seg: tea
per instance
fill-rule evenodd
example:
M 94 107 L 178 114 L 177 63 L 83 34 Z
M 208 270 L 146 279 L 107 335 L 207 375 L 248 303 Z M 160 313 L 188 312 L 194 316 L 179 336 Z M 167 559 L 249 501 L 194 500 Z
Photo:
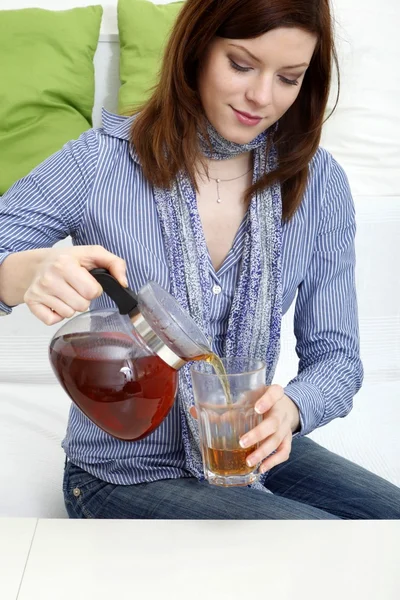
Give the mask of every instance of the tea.
M 88 332 L 70 334 L 55 339 L 50 348 L 50 360 L 63 387 L 85 415 L 106 432 L 117 438 L 128 441 L 140 440 L 156 429 L 168 414 L 174 402 L 178 378 L 177 371 L 169 366 L 156 355 L 144 356 L 133 356 L 132 341 L 127 335 L 119 333 L 98 333 Z
M 201 361 L 203 360 L 211 365 L 219 379 L 223 389 L 226 400 L 228 405 L 232 405 L 231 392 L 226 370 L 222 361 L 219 356 L 212 352 L 211 353 L 207 353 L 198 356 L 191 360 L 197 361 Z
M 209 469 L 213 474 L 222 476 L 241 475 L 246 475 L 254 471 L 254 467 L 249 467 L 246 463 L 247 457 L 257 448 L 257 444 L 251 447 L 243 449 L 239 447 L 236 449 L 220 449 L 208 447 L 204 449 L 208 456 L 207 464 Z

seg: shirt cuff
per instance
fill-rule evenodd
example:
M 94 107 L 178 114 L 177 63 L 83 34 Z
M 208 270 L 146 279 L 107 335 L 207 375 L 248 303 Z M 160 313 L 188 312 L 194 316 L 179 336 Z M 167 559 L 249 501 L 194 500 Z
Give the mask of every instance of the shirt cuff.
M 11 313 L 12 311 L 12 307 L 0 301 L 0 317 L 5 316 Z M 3 262 L 11 253 L 12 252 L 1 252 L 0 255 L 0 267 Z
M 11 307 L 9 307 L 3 303 L 1 301 L 0 303 L 0 317 L 9 315 L 12 311 Z
M 322 393 L 318 387 L 310 383 L 302 381 L 295 381 L 287 385 L 285 389 L 285 394 L 295 403 L 299 410 L 300 418 L 300 431 L 294 434 L 293 438 L 307 435 L 316 429 L 322 421 L 325 409 L 325 401 Z

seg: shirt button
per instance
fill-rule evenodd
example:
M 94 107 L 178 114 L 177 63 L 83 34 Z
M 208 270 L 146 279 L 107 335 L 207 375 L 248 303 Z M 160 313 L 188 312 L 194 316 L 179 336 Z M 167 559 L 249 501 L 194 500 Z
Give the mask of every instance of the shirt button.
M 219 285 L 214 285 L 212 289 L 212 290 L 215 295 L 219 295 L 221 293 L 222 289 Z

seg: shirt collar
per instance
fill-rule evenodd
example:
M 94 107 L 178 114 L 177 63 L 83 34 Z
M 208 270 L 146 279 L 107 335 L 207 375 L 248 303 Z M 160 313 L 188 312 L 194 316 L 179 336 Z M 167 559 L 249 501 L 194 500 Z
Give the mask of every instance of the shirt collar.
M 135 162 L 141 164 L 136 150 L 130 141 L 130 133 L 132 124 L 135 118 L 135 115 L 129 117 L 115 114 L 110 112 L 103 108 L 102 111 L 102 120 L 103 130 L 106 135 L 125 141 L 129 143 L 129 150 L 132 158 Z

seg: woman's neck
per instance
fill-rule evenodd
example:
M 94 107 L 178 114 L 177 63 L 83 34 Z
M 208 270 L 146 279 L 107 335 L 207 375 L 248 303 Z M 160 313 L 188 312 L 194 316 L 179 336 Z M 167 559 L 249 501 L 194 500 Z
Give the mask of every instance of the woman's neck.
M 233 178 L 244 174 L 252 168 L 252 153 L 250 151 L 231 158 L 232 159 L 220 160 L 206 159 L 205 164 L 208 169 L 208 176 L 213 179 L 219 179 L 224 180 Z M 199 173 L 202 178 L 206 178 L 203 167 L 199 166 Z

